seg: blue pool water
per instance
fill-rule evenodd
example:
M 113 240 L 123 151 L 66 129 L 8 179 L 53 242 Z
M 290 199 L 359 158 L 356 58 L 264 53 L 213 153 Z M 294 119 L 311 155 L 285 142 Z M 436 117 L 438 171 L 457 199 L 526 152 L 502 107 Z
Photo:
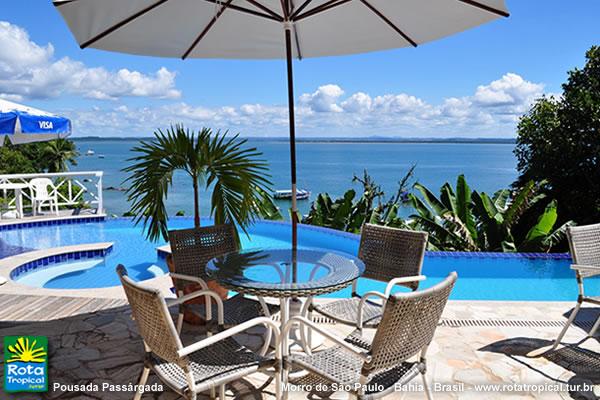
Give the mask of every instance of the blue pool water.
M 125 264 L 135 280 L 144 280 L 162 274 L 166 269 L 164 261 L 157 257 L 156 247 L 165 243 L 151 243 L 144 239 L 141 228 L 135 227 L 129 219 L 109 219 L 103 222 L 96 222 L 28 228 L 0 232 L 0 259 L 7 256 L 2 249 L 39 249 L 85 243 L 114 242 L 113 250 L 103 259 L 87 259 L 58 264 L 41 271 L 20 275 L 16 278 L 24 284 L 49 288 L 91 288 L 115 286 L 119 284 L 114 268 L 120 263 Z M 548 300 L 564 301 L 576 299 L 577 293 L 576 283 L 568 259 L 507 257 L 495 254 L 475 253 L 469 255 L 446 253 L 429 253 L 424 261 L 423 273 L 429 278 L 421 287 L 428 287 L 440 281 L 451 271 L 457 271 L 460 276 L 451 298 L 466 300 Z M 325 248 L 355 255 L 358 249 L 358 236 L 319 228 L 301 226 L 299 230 L 299 246 L 306 248 Z M 249 229 L 250 237 L 241 234 L 243 248 L 281 248 L 290 244 L 290 229 L 287 223 L 259 222 Z M 168 225 L 172 230 L 193 226 L 190 218 L 173 218 Z M 383 284 L 363 279 L 359 283 L 359 291 L 383 290 Z M 586 290 L 600 292 L 600 279 L 591 279 Z M 350 288 L 329 296 L 349 296 Z

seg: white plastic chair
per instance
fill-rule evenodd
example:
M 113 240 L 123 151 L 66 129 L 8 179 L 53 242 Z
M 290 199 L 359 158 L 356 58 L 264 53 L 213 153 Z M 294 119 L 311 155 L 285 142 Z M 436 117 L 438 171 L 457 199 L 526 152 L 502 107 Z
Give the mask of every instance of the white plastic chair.
M 42 207 L 46 204 L 49 208 L 50 212 L 54 211 L 55 215 L 59 216 L 58 205 L 58 199 L 56 191 L 56 188 L 51 180 L 47 178 L 34 178 L 29 182 L 32 192 L 32 196 L 33 214 L 36 215 L 42 212 Z M 50 191 L 47 190 L 50 186 Z

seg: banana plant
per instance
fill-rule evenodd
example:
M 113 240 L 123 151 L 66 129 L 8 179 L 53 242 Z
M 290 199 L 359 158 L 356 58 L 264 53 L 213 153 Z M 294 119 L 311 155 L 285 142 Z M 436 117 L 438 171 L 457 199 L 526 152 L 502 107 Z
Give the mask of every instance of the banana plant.
M 334 200 L 326 193 L 319 194 L 311 206 L 309 213 L 302 221 L 302 223 L 328 227 L 354 233 L 359 233 L 364 223 L 368 222 L 376 224 L 407 228 L 405 222 L 398 214 L 399 208 L 404 205 L 407 194 L 406 187 L 413 174 L 415 166 L 413 166 L 399 183 L 398 191 L 391 199 L 384 203 L 380 200 L 386 195 L 365 169 L 362 177 L 354 176 L 352 182 L 359 182 L 362 186 L 362 195 L 356 200 L 357 194 L 355 190 L 349 190 L 341 197 Z
M 504 252 L 527 251 L 548 251 L 564 238 L 566 227 L 571 224 L 571 221 L 554 230 L 554 227 L 558 218 L 556 201 L 551 201 L 546 207 L 533 226 L 526 230 L 527 234 L 523 238 L 515 239 L 512 229 L 519 224 L 524 213 L 545 197 L 538 192 L 542 183 L 527 182 L 523 187 L 513 192 L 507 189 L 500 190 L 490 197 L 484 192 L 471 191 L 464 176 L 460 175 L 457 180 L 456 190 L 447 183 L 441 187 L 439 198 L 423 185 L 415 183 L 414 188 L 420 195 L 411 194 L 411 198 L 416 214 L 411 216 L 412 226 L 416 229 L 421 229 L 430 232 L 430 248 L 441 250 L 470 251 L 499 251 Z
M 328 227 L 335 229 L 347 231 L 349 226 L 357 225 L 352 220 L 356 217 L 355 207 L 353 201 L 356 194 L 354 190 L 350 189 L 342 197 L 332 200 L 328 193 L 320 193 L 311 206 L 309 213 L 302 221 L 303 223 L 313 225 Z
M 411 204 L 417 213 L 409 217 L 416 222 L 416 228 L 430 232 L 429 240 L 433 249 L 475 251 L 479 250 L 478 239 L 478 233 L 472 211 L 471 191 L 463 174 L 457 178 L 456 191 L 447 182 L 441 187 L 439 199 L 428 188 L 417 182 L 413 187 L 422 197 L 410 193 Z

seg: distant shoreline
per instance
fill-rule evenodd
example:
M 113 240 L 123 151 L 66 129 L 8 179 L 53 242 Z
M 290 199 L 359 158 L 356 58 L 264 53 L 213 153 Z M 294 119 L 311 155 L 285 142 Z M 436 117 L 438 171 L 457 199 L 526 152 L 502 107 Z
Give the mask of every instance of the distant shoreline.
M 333 143 L 352 144 L 371 143 L 375 144 L 380 143 L 430 144 L 516 144 L 515 138 L 392 138 L 372 137 L 350 138 L 330 138 L 324 137 L 322 138 L 297 138 L 297 143 Z M 70 138 L 76 142 L 105 141 L 136 141 L 152 139 L 150 137 L 132 137 L 128 138 L 114 137 L 95 137 L 90 136 L 86 137 L 76 137 Z M 243 137 L 253 141 L 272 142 L 288 142 L 288 137 L 273 137 L 269 138 L 263 137 Z

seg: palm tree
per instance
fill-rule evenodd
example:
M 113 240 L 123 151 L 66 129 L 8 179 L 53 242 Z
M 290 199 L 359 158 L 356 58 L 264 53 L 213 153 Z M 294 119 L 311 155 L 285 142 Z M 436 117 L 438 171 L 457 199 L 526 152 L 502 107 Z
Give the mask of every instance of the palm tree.
M 238 135 L 230 136 L 203 127 L 197 134 L 185 129 L 180 125 L 176 125 L 165 132 L 158 130 L 151 141 L 143 141 L 131 150 L 139 154 L 128 160 L 134 163 L 125 168 L 125 172 L 131 173 L 128 180 L 131 184 L 127 192 L 136 223 L 143 222 L 147 237 L 151 240 L 166 239 L 168 234 L 167 225 L 168 217 L 165 204 L 175 171 L 183 171 L 189 175 L 193 184 L 194 222 L 196 227 L 200 227 L 200 206 L 199 191 L 202 184 L 206 190 L 212 189 L 211 200 L 211 214 L 216 224 L 225 223 L 236 223 L 244 231 L 257 215 L 261 213 L 263 205 L 262 197 L 264 192 L 269 192 L 268 165 L 265 161 L 259 158 L 262 154 L 255 148 L 244 147 L 247 141 L 239 139 Z
M 68 164 L 77 165 L 76 157 L 80 156 L 73 142 L 62 138 L 61 138 L 47 142 L 42 149 L 43 164 L 45 165 L 48 172 L 64 172 L 68 170 Z

